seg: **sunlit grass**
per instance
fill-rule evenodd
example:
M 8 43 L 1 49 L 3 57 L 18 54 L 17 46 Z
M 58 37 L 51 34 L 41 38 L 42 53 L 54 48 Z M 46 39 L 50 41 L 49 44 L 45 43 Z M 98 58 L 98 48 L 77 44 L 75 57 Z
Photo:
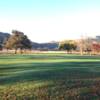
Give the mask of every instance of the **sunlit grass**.
M 11 100 L 24 100 L 22 99 L 31 100 L 80 100 L 81 97 L 89 97 L 90 100 L 95 97 L 97 99 L 92 99 L 94 100 L 98 100 L 99 96 L 100 84 L 100 56 L 83 56 L 77 55 L 57 54 L 33 54 L 29 55 L 23 54 L 25 55 L 0 55 L 0 100 L 6 100 L 4 99 Z M 94 92 L 95 90 L 96 96 L 94 96 Z

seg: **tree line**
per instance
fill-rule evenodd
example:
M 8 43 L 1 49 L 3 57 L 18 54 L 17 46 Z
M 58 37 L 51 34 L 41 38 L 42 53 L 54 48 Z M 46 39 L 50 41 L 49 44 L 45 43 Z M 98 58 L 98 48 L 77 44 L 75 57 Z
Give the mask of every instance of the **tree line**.
M 67 51 L 67 53 L 72 53 L 73 51 L 78 52 L 80 52 L 81 56 L 82 54 L 83 56 L 84 52 L 90 54 L 92 53 L 90 52 L 96 53 L 94 52 L 99 53 L 100 51 L 100 39 L 99 41 L 95 39 L 89 38 L 82 38 L 78 40 L 68 40 L 62 41 L 58 43 L 58 49 L 56 49 L 61 51 L 62 50 Z M 11 49 L 9 50 L 14 49 L 15 51 L 15 55 L 19 49 L 21 54 L 22 52 L 23 54 L 23 50 L 29 49 L 31 50 L 33 46 L 32 42 L 31 41 L 27 36 L 27 34 L 26 36 L 23 32 L 16 30 L 12 30 L 12 34 L 6 38 L 4 42 L 3 41 L 3 45 L 0 45 L 0 48 L 4 48 L 8 50 Z
M 66 40 L 59 43 L 59 50 L 65 50 L 69 53 L 71 53 L 73 51 L 80 52 L 81 55 L 86 54 L 91 54 L 89 55 L 94 54 L 99 54 L 100 52 L 100 39 L 92 38 L 87 37 L 87 38 L 82 39 L 84 38 L 82 38 L 78 40 Z

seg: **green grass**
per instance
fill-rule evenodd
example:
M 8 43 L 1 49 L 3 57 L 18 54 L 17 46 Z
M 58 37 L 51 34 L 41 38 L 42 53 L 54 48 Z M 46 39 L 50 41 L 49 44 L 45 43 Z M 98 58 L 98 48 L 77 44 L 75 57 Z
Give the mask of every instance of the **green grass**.
M 0 55 L 0 100 L 99 100 L 100 98 L 100 56 L 85 56 L 74 55 L 60 54 L 32 54 L 30 55 Z

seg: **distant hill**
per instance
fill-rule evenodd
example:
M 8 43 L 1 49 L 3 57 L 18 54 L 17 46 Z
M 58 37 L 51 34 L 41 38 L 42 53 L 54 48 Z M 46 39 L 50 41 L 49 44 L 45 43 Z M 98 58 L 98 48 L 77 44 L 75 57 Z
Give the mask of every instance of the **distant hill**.
M 0 46 L 2 46 L 4 42 L 8 37 L 9 39 L 10 34 L 8 33 L 0 32 Z
M 57 42 L 44 43 L 39 43 L 33 42 L 32 45 L 33 49 L 44 50 L 57 50 L 58 46 L 59 43 Z
M 39 50 L 57 50 L 58 46 L 59 43 L 57 42 L 52 41 L 54 42 L 44 43 L 40 43 L 32 42 L 32 49 Z M 0 33 L 0 48 L 1 48 L 5 40 L 10 37 L 10 34 L 9 33 L 1 32 Z

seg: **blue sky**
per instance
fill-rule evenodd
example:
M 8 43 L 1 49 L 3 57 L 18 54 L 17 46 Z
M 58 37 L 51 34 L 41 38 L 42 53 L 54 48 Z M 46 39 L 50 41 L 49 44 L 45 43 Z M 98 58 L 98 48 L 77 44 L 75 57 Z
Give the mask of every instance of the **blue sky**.
M 0 31 L 7 32 L 11 32 L 12 29 L 16 29 L 22 31 L 27 35 L 28 35 L 30 39 L 36 42 L 47 42 L 55 40 L 56 41 L 68 39 L 74 39 L 79 38 L 82 36 L 80 35 L 88 36 L 92 36 L 99 35 L 100 33 L 100 0 L 1 0 L 0 3 Z

